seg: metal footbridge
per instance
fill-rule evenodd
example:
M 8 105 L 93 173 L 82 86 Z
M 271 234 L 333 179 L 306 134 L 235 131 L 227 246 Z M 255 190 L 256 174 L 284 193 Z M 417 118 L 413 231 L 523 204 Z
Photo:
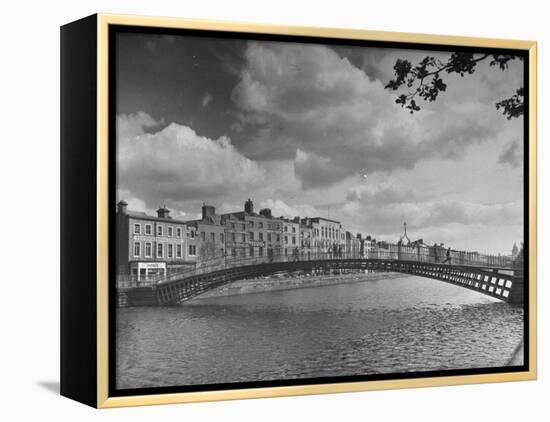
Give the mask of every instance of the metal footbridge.
M 127 306 L 163 306 L 179 304 L 210 290 L 223 286 L 238 280 L 257 278 L 285 272 L 300 274 L 304 276 L 312 274 L 332 274 L 360 270 L 394 272 L 424 277 L 452 284 L 490 296 L 509 303 L 523 303 L 524 297 L 523 262 L 521 257 L 482 255 L 476 252 L 458 251 L 437 251 L 435 246 L 407 245 L 396 244 L 385 248 L 360 252 L 344 253 L 334 251 L 328 252 L 297 252 L 288 255 L 280 254 L 272 254 L 264 256 L 225 256 L 198 263 L 192 268 L 159 276 L 141 279 L 135 276 L 118 276 L 117 283 L 118 292 L 124 294 Z

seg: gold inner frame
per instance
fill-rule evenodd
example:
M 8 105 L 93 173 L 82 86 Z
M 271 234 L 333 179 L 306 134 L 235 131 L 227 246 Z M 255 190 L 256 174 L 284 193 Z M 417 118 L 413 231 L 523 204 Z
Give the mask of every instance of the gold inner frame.
M 443 386 L 512 381 L 535 380 L 537 375 L 537 326 L 536 322 L 537 306 L 536 296 L 537 256 L 537 42 L 531 41 L 511 40 L 362 30 L 240 23 L 206 20 L 98 14 L 97 39 L 98 43 L 97 70 L 97 219 L 97 404 L 99 408 L 241 399 L 351 392 L 390 389 Z M 309 36 L 344 39 L 351 39 L 494 48 L 507 48 L 529 51 L 529 202 L 529 295 L 528 299 L 529 313 L 529 371 L 491 374 L 467 375 L 376 381 L 351 382 L 332 384 L 315 384 L 299 386 L 252 388 L 198 392 L 108 397 L 108 236 L 109 231 L 108 210 L 108 30 L 109 24 L 119 25 L 227 31 L 281 35 Z

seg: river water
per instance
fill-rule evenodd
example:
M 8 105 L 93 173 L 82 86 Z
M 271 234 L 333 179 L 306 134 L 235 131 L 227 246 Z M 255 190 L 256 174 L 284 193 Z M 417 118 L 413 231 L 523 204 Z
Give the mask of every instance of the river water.
M 123 308 L 117 310 L 117 361 L 116 384 L 119 389 L 339 376 L 504 366 L 508 363 L 523 334 L 523 311 L 521 307 L 508 304 L 472 291 L 435 280 L 407 276 L 399 278 L 291 290 L 192 300 L 179 307 L 153 308 Z

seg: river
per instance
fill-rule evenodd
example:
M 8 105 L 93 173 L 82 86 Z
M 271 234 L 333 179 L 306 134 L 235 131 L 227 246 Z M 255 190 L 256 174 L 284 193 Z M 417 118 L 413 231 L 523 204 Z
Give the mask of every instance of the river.
M 291 290 L 192 300 L 179 307 L 125 308 L 117 309 L 117 344 L 116 385 L 119 389 L 339 376 L 505 366 L 523 337 L 523 307 L 504 303 L 476 292 L 442 282 L 418 277 L 405 276 L 398 278 Z

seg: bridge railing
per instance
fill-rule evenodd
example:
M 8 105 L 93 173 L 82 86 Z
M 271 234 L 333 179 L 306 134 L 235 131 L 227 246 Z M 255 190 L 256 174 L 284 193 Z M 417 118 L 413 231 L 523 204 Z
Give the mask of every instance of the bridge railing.
M 196 266 L 171 272 L 167 274 L 144 277 L 135 275 L 118 275 L 117 280 L 117 287 L 122 288 L 149 286 L 179 280 L 183 278 L 237 267 L 282 262 L 313 261 L 357 259 L 377 259 L 401 261 L 411 261 L 473 266 L 487 266 L 495 268 L 511 268 L 515 265 L 513 258 L 506 256 L 484 255 L 474 252 L 451 250 L 438 246 L 386 244 L 382 247 L 378 247 L 363 251 L 347 251 L 335 248 L 328 251 L 307 251 L 296 249 L 290 253 L 283 253 L 283 250 L 273 250 L 269 253 L 256 253 L 243 256 L 235 255 L 218 256 L 198 262 Z

